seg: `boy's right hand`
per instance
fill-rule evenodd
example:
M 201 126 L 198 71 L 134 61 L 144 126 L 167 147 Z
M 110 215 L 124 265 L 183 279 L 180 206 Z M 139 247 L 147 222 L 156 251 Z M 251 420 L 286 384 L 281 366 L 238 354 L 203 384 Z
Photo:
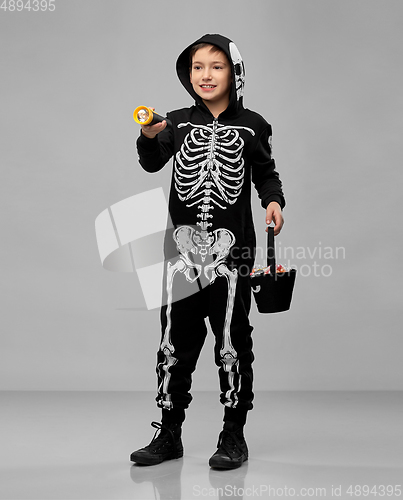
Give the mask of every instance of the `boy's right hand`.
M 152 139 L 156 137 L 156 135 L 162 131 L 166 128 L 167 124 L 166 120 L 163 121 L 154 125 L 141 125 L 142 133 L 142 134 L 148 138 Z
M 167 124 L 166 120 L 163 121 L 154 125 L 141 125 L 142 133 L 145 137 L 152 139 L 156 137 L 156 135 L 162 131 L 166 128 Z M 154 111 L 156 109 L 154 108 L 149 108 Z

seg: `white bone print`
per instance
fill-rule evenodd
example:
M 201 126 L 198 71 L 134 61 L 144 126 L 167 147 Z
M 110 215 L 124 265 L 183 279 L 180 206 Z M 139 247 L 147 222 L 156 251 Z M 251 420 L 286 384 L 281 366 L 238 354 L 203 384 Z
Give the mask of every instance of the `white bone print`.
M 159 389 L 159 393 L 165 396 L 159 400 L 163 407 L 168 409 L 172 407 L 171 397 L 168 391 L 168 387 L 171 376 L 170 368 L 177 363 L 177 359 L 174 355 L 175 349 L 171 341 L 171 318 L 173 282 L 174 276 L 178 271 L 186 276 L 188 282 L 194 282 L 200 275 L 202 266 L 193 263 L 188 254 L 191 253 L 197 253 L 197 248 L 193 242 L 194 229 L 188 226 L 182 226 L 174 231 L 173 237 L 177 245 L 177 248 L 181 255 L 174 265 L 168 262 L 167 267 L 167 323 L 162 341 L 160 347 L 161 352 L 163 352 L 165 357 L 164 361 L 158 365 L 158 370 L 164 372 Z M 195 277 L 191 278 L 190 272 L 193 268 L 195 271 Z
M 171 318 L 173 283 L 174 276 L 178 271 L 184 274 L 188 282 L 193 282 L 200 276 L 202 265 L 193 263 L 188 254 L 190 253 L 197 254 L 200 248 L 200 254 L 205 253 L 216 256 L 214 261 L 204 267 L 204 274 L 211 284 L 218 277 L 225 277 L 228 284 L 227 301 L 223 332 L 223 339 L 220 354 L 224 370 L 227 374 L 229 387 L 226 396 L 228 402 L 232 401 L 231 394 L 235 400 L 234 408 L 237 400 L 237 393 L 234 381 L 234 367 L 238 374 L 239 362 L 236 351 L 231 343 L 230 328 L 233 310 L 238 273 L 236 269 L 230 271 L 224 262 L 235 242 L 235 237 L 232 232 L 224 228 L 220 228 L 209 234 L 209 241 L 205 246 L 200 247 L 200 233 L 189 226 L 182 226 L 174 231 L 173 238 L 176 242 L 180 257 L 174 264 L 168 263 L 167 272 L 167 323 L 160 349 L 165 355 L 164 361 L 159 364 L 159 371 L 164 373 L 161 377 L 160 391 L 163 395 L 160 400 L 162 406 L 166 408 L 172 408 L 171 396 L 168 391 L 168 387 L 171 376 L 170 368 L 176 364 L 177 360 L 174 355 L 175 349 L 171 341 Z M 191 279 L 190 270 L 195 270 L 195 277 Z
M 181 201 L 185 202 L 187 207 L 197 206 L 201 211 L 197 216 L 201 220 L 196 223 L 202 229 L 197 234 L 197 239 L 194 240 L 200 248 L 200 253 L 203 263 L 207 254 L 207 249 L 213 244 L 212 234 L 208 229 L 212 224 L 213 215 L 211 211 L 216 208 L 225 210 L 229 205 L 235 204 L 243 186 L 245 173 L 243 154 L 244 141 L 240 135 L 239 130 L 247 130 L 252 136 L 256 133 L 250 128 L 239 126 L 223 126 L 215 118 L 212 124 L 204 125 L 196 125 L 189 122 L 178 124 L 178 129 L 187 126 L 193 127 L 185 137 L 182 145 L 175 157 L 174 176 L 175 188 Z
M 254 136 L 254 130 L 246 127 L 224 126 L 219 124 L 215 119 L 212 125 L 195 125 L 188 122 L 179 124 L 178 128 L 189 125 L 194 128 L 186 135 L 183 143 L 175 158 L 175 170 L 174 174 L 175 186 L 179 199 L 186 202 L 187 208 L 202 202 L 212 208 L 211 204 L 215 205 L 222 209 L 235 203 L 241 191 L 244 181 L 244 165 L 243 152 L 244 142 L 237 129 L 246 130 Z
M 250 128 L 239 126 L 223 126 L 215 119 L 211 125 L 195 125 L 189 122 L 179 124 L 178 129 L 187 126 L 193 127 L 185 136 L 182 146 L 175 156 L 174 169 L 174 185 L 179 199 L 189 207 L 196 206 L 201 211 L 197 215 L 200 232 L 189 226 L 182 226 L 174 231 L 173 237 L 180 255 L 178 261 L 174 264 L 168 263 L 167 276 L 167 324 L 160 350 L 165 353 L 165 360 L 160 366 L 160 370 L 165 371 L 160 387 L 163 393 L 161 404 L 168 408 L 172 405 L 168 388 L 170 376 L 169 370 L 177 361 L 173 354 L 175 349 L 171 342 L 171 319 L 173 278 L 178 271 L 184 275 L 188 281 L 192 282 L 200 276 L 202 265 L 193 263 L 190 254 L 199 255 L 203 263 L 208 255 L 215 255 L 215 261 L 204 266 L 204 274 L 211 284 L 218 277 L 225 277 L 228 286 L 226 310 L 223 331 L 223 338 L 220 355 L 224 370 L 227 374 L 229 387 L 226 396 L 228 405 L 236 406 L 237 392 L 234 381 L 234 373 L 238 372 L 239 364 L 237 353 L 232 344 L 230 334 L 230 326 L 233 312 L 238 272 L 227 267 L 225 261 L 235 241 L 234 233 L 223 227 L 210 232 L 213 217 L 212 210 L 226 210 L 228 206 L 235 204 L 243 187 L 245 174 L 243 154 L 244 141 L 238 130 L 245 130 L 254 136 L 255 132 Z M 195 271 L 195 278 L 190 277 L 191 270 Z

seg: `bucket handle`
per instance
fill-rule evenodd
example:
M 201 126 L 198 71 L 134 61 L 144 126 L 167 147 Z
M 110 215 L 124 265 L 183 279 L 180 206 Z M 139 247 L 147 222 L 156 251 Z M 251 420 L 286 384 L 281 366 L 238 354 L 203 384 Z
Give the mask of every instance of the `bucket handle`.
M 274 231 L 274 227 L 270 226 L 268 226 L 267 231 L 267 266 L 270 266 L 270 271 L 272 275 L 273 275 L 275 280 L 277 280 L 276 265 L 275 250 Z

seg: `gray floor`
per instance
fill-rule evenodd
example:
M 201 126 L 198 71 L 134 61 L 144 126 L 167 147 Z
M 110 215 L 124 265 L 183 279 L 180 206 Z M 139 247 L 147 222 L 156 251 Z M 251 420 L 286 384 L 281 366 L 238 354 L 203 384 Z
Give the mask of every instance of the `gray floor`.
M 129 460 L 131 451 L 148 443 L 154 433 L 149 423 L 160 418 L 154 405 L 152 392 L 2 392 L 0 396 L 1 413 L 0 446 L 0 499 L 134 499 L 259 498 L 285 498 L 293 496 L 304 496 L 312 498 L 403 498 L 403 394 L 399 392 L 262 392 L 256 394 L 255 409 L 251 412 L 245 432 L 250 451 L 250 461 L 235 471 L 212 471 L 206 463 L 215 449 L 217 437 L 220 430 L 222 409 L 215 393 L 196 392 L 184 428 L 185 458 L 152 467 L 134 466 Z M 367 495 L 367 487 L 375 488 Z

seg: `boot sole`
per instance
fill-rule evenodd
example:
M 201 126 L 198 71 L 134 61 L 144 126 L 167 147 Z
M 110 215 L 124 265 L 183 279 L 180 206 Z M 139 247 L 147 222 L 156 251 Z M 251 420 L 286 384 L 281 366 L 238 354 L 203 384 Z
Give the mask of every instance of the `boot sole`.
M 210 459 L 209 462 L 210 467 L 214 469 L 225 470 L 230 470 L 238 468 L 242 466 L 242 464 L 248 460 L 248 456 L 241 461 L 240 462 L 228 461 L 216 462 Z
M 157 457 L 146 457 L 141 455 L 143 454 L 137 455 L 136 453 L 132 453 L 129 459 L 133 462 L 144 465 L 157 465 L 164 462 L 165 461 L 182 458 L 183 456 L 183 449 L 182 451 L 178 451 L 176 455 L 170 455 L 161 459 Z

